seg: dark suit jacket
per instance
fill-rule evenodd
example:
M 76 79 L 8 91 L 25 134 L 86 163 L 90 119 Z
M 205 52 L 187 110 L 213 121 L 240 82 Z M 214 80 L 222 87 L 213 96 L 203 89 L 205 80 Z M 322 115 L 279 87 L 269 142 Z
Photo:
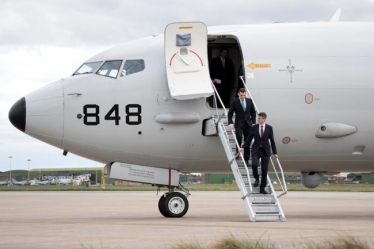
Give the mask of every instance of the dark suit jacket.
M 266 153 L 269 157 L 271 156 L 269 140 L 270 138 L 271 147 L 273 154 L 277 154 L 277 151 L 276 146 L 274 141 L 273 130 L 272 126 L 271 126 L 267 124 L 265 126 L 264 134 L 263 138 L 260 137 L 259 126 L 259 124 L 255 124 L 257 125 L 253 125 L 250 131 L 250 133 L 246 140 L 242 148 L 246 148 L 252 140 L 254 138 L 254 142 L 252 146 L 252 154 L 253 154 L 257 153 L 260 148 L 260 145 L 262 145 Z
M 223 68 L 223 67 L 220 55 L 219 57 L 213 58 L 210 64 L 209 63 L 210 69 L 210 75 L 212 80 L 215 79 L 219 79 L 223 81 L 222 84 L 224 81 L 229 82 L 233 82 L 235 78 L 235 75 L 234 68 L 232 60 L 226 57 L 225 60 L 225 68 Z M 229 88 L 233 87 L 230 84 Z
M 256 121 L 256 114 L 254 106 L 252 100 L 248 98 L 245 99 L 246 103 L 246 111 L 243 110 L 240 99 L 236 97 L 231 103 L 230 108 L 228 114 L 228 120 L 229 124 L 233 124 L 233 120 L 232 119 L 234 111 L 235 113 L 235 128 L 238 127 L 243 127 L 244 123 L 246 122 L 250 128 Z

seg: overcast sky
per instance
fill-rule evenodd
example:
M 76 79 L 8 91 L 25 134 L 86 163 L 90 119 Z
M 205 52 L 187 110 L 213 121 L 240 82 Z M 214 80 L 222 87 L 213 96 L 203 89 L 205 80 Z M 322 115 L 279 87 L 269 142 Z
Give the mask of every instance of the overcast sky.
M 8 171 L 10 167 L 10 156 L 14 157 L 11 161 L 12 169 L 28 169 L 27 159 L 31 159 L 30 168 L 85 167 L 100 165 L 93 161 L 81 158 L 70 153 L 66 157 L 62 155 L 62 150 L 46 144 L 24 134 L 12 126 L 8 119 L 8 112 L 13 103 L 28 93 L 49 83 L 71 74 L 88 58 L 110 47 L 135 39 L 154 34 L 163 33 L 165 27 L 168 23 L 186 21 L 201 21 L 210 26 L 218 25 L 285 22 L 313 22 L 328 21 L 338 8 L 342 8 L 341 21 L 374 22 L 374 0 L 231 0 L 227 1 L 217 0 L 213 1 L 191 0 L 150 0 L 146 1 L 136 0 L 18 0 L 0 0 L 0 162 L 0 171 Z

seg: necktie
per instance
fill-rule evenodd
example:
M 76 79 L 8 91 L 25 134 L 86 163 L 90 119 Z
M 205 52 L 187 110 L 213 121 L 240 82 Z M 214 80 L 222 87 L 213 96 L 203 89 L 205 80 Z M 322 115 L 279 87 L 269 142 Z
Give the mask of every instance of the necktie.
M 244 111 L 246 110 L 244 102 L 244 100 L 241 100 L 242 107 Z
M 262 124 L 261 126 L 261 138 L 263 138 L 264 133 Z
M 224 69 L 225 67 L 225 60 L 226 59 L 222 58 L 222 63 Z

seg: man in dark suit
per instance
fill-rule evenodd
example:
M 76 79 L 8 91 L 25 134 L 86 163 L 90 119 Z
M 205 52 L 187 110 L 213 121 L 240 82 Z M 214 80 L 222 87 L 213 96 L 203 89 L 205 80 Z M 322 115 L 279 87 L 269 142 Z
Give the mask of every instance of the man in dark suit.
M 263 111 L 258 114 L 258 123 L 251 128 L 249 136 L 246 139 L 243 147 L 238 150 L 241 152 L 244 150 L 245 146 L 249 146 L 253 138 L 254 142 L 252 146 L 252 165 L 253 173 L 255 180 L 254 186 L 257 187 L 259 183 L 259 177 L 258 170 L 259 160 L 261 157 L 261 168 L 262 172 L 260 189 L 260 193 L 264 194 L 268 194 L 265 190 L 267 179 L 268 166 L 271 154 L 269 140 L 271 144 L 271 148 L 275 157 L 278 158 L 276 146 L 274 140 L 274 135 L 272 126 L 265 123 L 267 116 Z
M 210 76 L 225 107 L 229 107 L 230 101 L 231 90 L 234 82 L 235 77 L 235 73 L 233 63 L 231 59 L 227 58 L 227 49 L 222 48 L 220 52 L 220 56 L 213 59 L 209 65 L 210 69 Z M 221 104 L 218 101 L 218 108 L 222 108 Z
M 255 122 L 256 118 L 256 112 L 252 100 L 246 97 L 246 88 L 241 88 L 238 92 L 239 97 L 231 102 L 230 108 L 228 114 L 229 130 L 232 130 L 234 126 L 232 116 L 235 111 L 235 126 L 236 138 L 239 145 L 241 145 L 242 139 L 243 134 L 244 136 L 244 141 L 248 137 L 250 129 Z M 244 147 L 244 160 L 247 162 L 249 159 L 250 148 L 248 143 L 248 147 Z

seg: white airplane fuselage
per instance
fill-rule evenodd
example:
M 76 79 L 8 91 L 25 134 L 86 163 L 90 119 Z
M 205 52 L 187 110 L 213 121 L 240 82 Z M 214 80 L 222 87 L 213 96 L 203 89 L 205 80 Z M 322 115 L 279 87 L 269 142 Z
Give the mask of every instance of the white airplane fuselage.
M 0 185 L 8 185 L 9 183 L 9 181 L 7 180 L 3 181 L 0 181 Z
M 268 113 L 267 123 L 273 126 L 278 153 L 284 170 L 291 172 L 306 172 L 310 171 L 337 172 L 345 171 L 369 172 L 374 170 L 374 103 L 371 99 L 374 93 L 374 23 L 295 23 L 212 27 L 208 33 L 208 40 L 228 38 L 237 42 L 236 72 L 239 68 L 237 62 L 243 60 L 245 82 L 259 110 Z M 121 162 L 132 164 L 175 169 L 181 172 L 231 172 L 219 136 L 203 136 L 203 121 L 218 113 L 208 105 L 206 98 L 186 100 L 176 100 L 171 97 L 167 81 L 164 47 L 164 34 L 142 39 L 109 49 L 91 58 L 87 62 L 101 62 L 117 60 L 143 59 L 145 66 L 144 70 L 133 74 L 111 78 L 94 73 L 71 76 L 57 81 L 25 96 L 25 133 L 47 143 L 80 156 L 104 163 Z M 357 131 L 351 134 L 321 139 L 315 135 L 327 121 L 356 127 Z M 187 121 L 174 121 L 167 118 L 176 114 L 186 117 Z M 202 58 L 203 67 L 207 67 L 211 58 Z M 364 146 L 362 151 L 356 152 L 357 146 Z
M 34 178 L 33 182 L 34 181 L 36 185 L 48 185 L 52 183 L 50 182 L 52 181 L 48 180 L 41 181 L 35 178 Z
M 26 185 L 30 185 L 30 182 L 28 180 L 24 181 L 18 181 L 12 178 L 11 183 L 15 185 L 19 185 L 22 186 Z

